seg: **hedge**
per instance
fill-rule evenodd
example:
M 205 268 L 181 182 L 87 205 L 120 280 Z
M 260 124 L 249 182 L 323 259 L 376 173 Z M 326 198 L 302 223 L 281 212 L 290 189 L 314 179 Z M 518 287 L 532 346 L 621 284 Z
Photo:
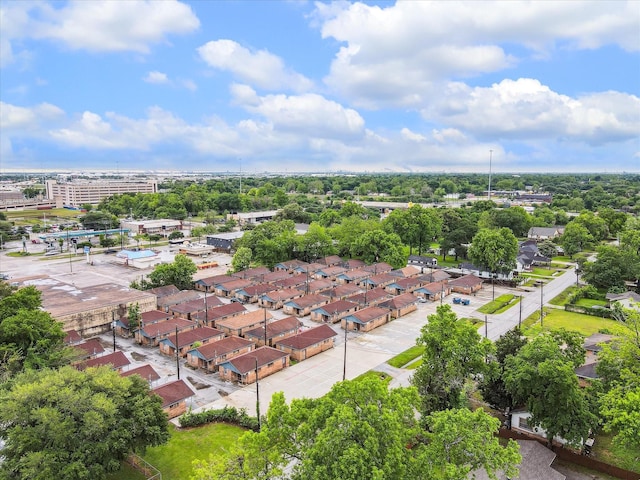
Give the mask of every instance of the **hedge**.
M 258 417 L 249 416 L 244 409 L 239 410 L 234 407 L 225 406 L 223 409 L 213 409 L 195 413 L 188 412 L 179 417 L 179 422 L 181 427 L 193 427 L 216 422 L 221 422 L 233 424 L 255 431 L 259 430 Z

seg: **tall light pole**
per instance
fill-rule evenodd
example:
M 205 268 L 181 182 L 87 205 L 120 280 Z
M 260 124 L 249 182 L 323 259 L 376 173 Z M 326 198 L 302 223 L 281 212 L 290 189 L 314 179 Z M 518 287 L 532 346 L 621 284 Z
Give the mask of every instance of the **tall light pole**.
M 489 153 L 490 151 L 489 173 L 489 177 L 488 194 L 488 200 L 491 200 L 491 193 L 492 173 L 492 151 L 490 148 Z

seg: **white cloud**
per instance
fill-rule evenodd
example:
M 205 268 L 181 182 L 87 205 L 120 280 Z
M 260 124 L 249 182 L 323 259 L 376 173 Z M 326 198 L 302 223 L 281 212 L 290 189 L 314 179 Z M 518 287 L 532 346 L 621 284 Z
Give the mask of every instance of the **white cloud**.
M 31 108 L 18 106 L 10 104 L 4 102 L 0 102 L 0 128 L 8 130 L 17 129 L 33 130 L 39 125 L 51 120 L 55 120 L 60 118 L 65 114 L 62 110 L 56 106 L 48 103 L 43 103 Z
M 438 94 L 440 83 L 452 78 L 460 78 L 509 69 L 519 60 L 505 51 L 505 45 L 521 47 L 538 56 L 556 48 L 593 49 L 612 43 L 630 51 L 639 51 L 637 3 L 616 1 L 607 2 L 577 1 L 531 2 L 518 1 L 502 2 L 409 2 L 397 3 L 387 8 L 356 3 L 316 3 L 315 22 L 320 25 L 323 38 L 332 38 L 344 44 L 337 53 L 325 82 L 357 105 L 375 108 L 386 106 L 420 106 Z
M 174 34 L 187 34 L 199 28 L 200 22 L 188 5 L 175 0 L 154 1 L 150 0 L 94 0 L 90 1 L 70 1 L 62 6 L 40 2 L 14 2 L 0 8 L 0 18 L 2 22 L 3 38 L 0 44 L 0 64 L 4 66 L 11 62 L 15 54 L 10 43 L 14 40 L 26 38 L 56 41 L 71 49 L 98 52 L 131 51 L 141 53 L 148 53 L 152 44 L 167 42 L 167 36 Z
M 302 75 L 287 68 L 281 58 L 265 50 L 251 51 L 232 40 L 222 39 L 208 42 L 197 49 L 200 56 L 209 66 L 225 71 L 229 71 L 237 78 L 254 86 L 269 90 L 286 89 L 300 92 L 309 90 L 312 86 L 312 82 Z
M 182 79 L 180 82 L 183 87 L 191 91 L 195 91 L 198 89 L 197 84 L 193 81 L 189 79 Z
M 574 98 L 554 92 L 537 80 L 524 78 L 516 80 L 505 80 L 488 88 L 480 87 L 472 88 L 460 83 L 453 83 L 427 108 L 422 111 L 424 118 L 435 119 L 481 137 L 512 139 L 543 138 L 556 139 L 569 138 L 590 144 L 598 144 L 635 138 L 640 130 L 640 98 L 633 95 L 615 92 L 589 94 Z
M 236 102 L 251 112 L 259 114 L 273 124 L 275 129 L 290 132 L 303 133 L 311 138 L 352 138 L 362 136 L 364 132 L 364 119 L 353 109 L 345 108 L 336 102 L 327 99 L 320 95 L 310 93 L 290 96 L 284 95 L 267 95 L 260 98 L 250 87 L 235 85 L 232 89 Z
M 150 71 L 143 79 L 145 82 L 155 84 L 168 84 L 169 80 L 166 74 L 161 72 L 155 71 Z

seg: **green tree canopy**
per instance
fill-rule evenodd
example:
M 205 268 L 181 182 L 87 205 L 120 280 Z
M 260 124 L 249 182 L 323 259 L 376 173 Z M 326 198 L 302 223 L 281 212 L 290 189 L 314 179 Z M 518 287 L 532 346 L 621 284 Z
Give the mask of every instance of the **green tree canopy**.
M 252 257 L 252 252 L 250 248 L 246 247 L 239 247 L 236 251 L 232 259 L 232 267 L 234 272 L 238 272 L 249 268 L 251 263 Z
M 484 466 L 491 475 L 501 469 L 513 474 L 515 466 L 520 460 L 516 445 L 512 442 L 502 448 L 494 434 L 500 423 L 482 411 L 454 410 L 436 413 L 425 420 L 428 430 L 423 429 L 414 411 L 420 402 L 414 388 L 389 389 L 380 379 L 370 378 L 359 381 L 347 381 L 336 384 L 328 394 L 318 399 L 294 399 L 288 406 L 281 392 L 274 395 L 260 433 L 248 432 L 240 439 L 239 446 L 229 457 L 219 460 L 211 458 L 210 462 L 197 462 L 193 480 L 215 478 L 220 480 L 277 478 L 296 480 L 308 479 L 331 480 L 392 479 L 396 480 L 465 478 L 473 470 Z
M 71 367 L 64 367 L 59 370 L 28 371 L 16 377 L 10 390 L 0 393 L 0 436 L 5 442 L 0 472 L 1 478 L 28 478 L 36 480 L 48 480 L 54 478 L 63 480 L 102 479 L 106 474 L 120 469 L 121 461 L 132 451 L 143 452 L 146 447 L 164 443 L 168 440 L 167 417 L 162 410 L 160 397 L 150 394 L 148 383 L 139 376 L 124 377 L 107 367 L 79 371 Z
M 473 238 L 472 243 L 468 251 L 468 255 L 471 260 L 476 266 L 486 268 L 491 272 L 497 272 L 506 273 L 516 268 L 516 257 L 518 250 L 518 243 L 516 238 L 513 233 L 509 228 L 504 227 L 499 229 L 481 229 Z
M 562 246 L 565 254 L 571 258 L 574 255 L 589 247 L 593 244 L 594 240 L 588 229 L 583 224 L 573 221 L 566 226 L 563 234 L 560 238 L 560 243 Z
M 556 436 L 566 439 L 573 446 L 580 446 L 597 423 L 597 418 L 592 411 L 592 407 L 586 393 L 579 385 L 574 369 L 584 361 L 584 351 L 581 336 L 561 331 L 540 335 L 522 347 L 516 356 L 507 357 L 504 372 L 504 379 L 507 389 L 517 402 L 525 404 L 531 415 L 529 424 L 541 427 L 545 430 L 549 443 Z
M 485 359 L 493 351 L 493 344 L 488 340 L 481 338 L 476 329 L 471 323 L 457 318 L 450 305 L 442 305 L 437 308 L 437 314 L 429 315 L 427 324 L 422 327 L 417 343 L 426 347 L 422 357 L 423 362 L 416 370 L 412 380 L 413 385 L 417 387 L 422 401 L 422 410 L 424 414 L 461 406 L 463 402 L 461 397 L 464 385 L 471 375 L 484 372 L 486 367 Z
M 364 233 L 356 238 L 350 252 L 353 257 L 360 258 L 368 263 L 381 262 L 385 262 L 391 265 L 395 268 L 399 268 L 406 265 L 406 257 L 402 251 L 402 243 L 400 237 L 394 233 L 387 233 L 382 230 L 372 230 Z
M 197 270 L 195 263 L 185 255 L 176 255 L 174 261 L 169 264 L 159 264 L 149 275 L 150 288 L 168 285 L 175 285 L 179 290 L 191 289 L 193 285 L 193 275 Z

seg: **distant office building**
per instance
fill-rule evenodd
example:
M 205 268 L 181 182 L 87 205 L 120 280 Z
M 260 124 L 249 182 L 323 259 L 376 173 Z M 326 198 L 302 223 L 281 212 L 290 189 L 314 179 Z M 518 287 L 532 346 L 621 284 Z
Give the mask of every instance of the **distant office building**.
M 61 199 L 64 205 L 75 206 L 80 206 L 84 204 L 97 204 L 103 199 L 117 194 L 132 193 L 158 193 L 157 183 L 155 180 L 134 182 L 120 181 L 94 181 L 59 183 L 55 180 L 46 180 L 46 194 L 48 199 Z
M 122 221 L 121 224 L 122 228 L 127 229 L 131 232 L 131 235 L 154 234 L 166 235 L 174 231 L 178 231 L 182 229 L 182 220 L 166 219 L 154 219 L 152 220 L 144 220 L 140 221 L 130 220 Z

